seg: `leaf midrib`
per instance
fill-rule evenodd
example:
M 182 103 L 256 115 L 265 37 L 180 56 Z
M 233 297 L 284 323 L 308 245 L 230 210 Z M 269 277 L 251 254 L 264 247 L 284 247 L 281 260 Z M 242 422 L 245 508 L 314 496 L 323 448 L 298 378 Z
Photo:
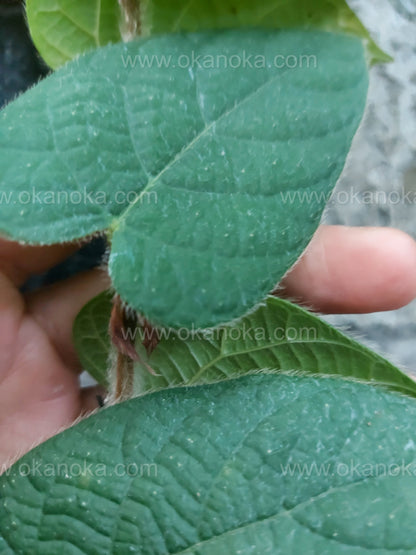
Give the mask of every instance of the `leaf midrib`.
M 306 340 L 298 341 L 284 341 L 270 344 L 230 353 L 223 353 L 222 346 L 219 356 L 214 359 L 200 369 L 186 385 L 194 385 L 202 376 L 206 371 L 220 361 L 234 356 L 235 357 L 264 350 L 272 350 L 277 348 L 295 344 L 305 345 L 306 344 L 323 344 L 327 345 L 340 346 L 356 352 L 374 360 L 379 356 L 375 353 L 368 353 L 352 345 L 341 341 L 331 340 L 315 340 L 308 341 Z M 387 382 L 376 382 L 378 383 L 388 385 L 394 385 Z M 407 390 L 412 391 L 405 385 L 399 385 Z
M 140 203 L 144 195 L 146 194 L 157 185 L 163 175 L 174 166 L 177 162 L 181 160 L 186 153 L 212 130 L 219 123 L 230 115 L 237 109 L 254 98 L 266 88 L 286 75 L 278 73 L 270 78 L 268 78 L 259 86 L 241 99 L 236 102 L 233 106 L 224 112 L 216 119 L 212 121 L 207 125 L 203 126 L 200 132 L 172 158 L 158 174 L 153 177 L 136 197 L 134 201 L 116 218 L 112 222 L 109 229 L 114 233 L 125 219 L 127 218 L 128 214 L 136 205 Z M 142 161 L 137 154 L 136 146 L 134 143 L 133 138 L 130 133 L 133 149 L 139 162 L 147 174 Z M 124 86 L 122 86 L 123 91 L 124 106 L 126 106 L 126 99 L 124 95 L 126 91 Z M 358 86 L 355 82 L 352 88 Z
M 163 175 L 177 162 L 200 140 L 208 134 L 219 122 L 233 113 L 233 111 L 240 107 L 246 102 L 253 98 L 265 88 L 275 82 L 281 75 L 278 74 L 263 83 L 253 91 L 236 103 L 208 125 L 203 127 L 199 133 L 178 153 L 173 158 L 154 178 L 150 180 L 140 193 L 135 199 L 118 218 L 114 219 L 111 227 L 114 232 L 127 217 L 128 213 L 133 209 L 136 204 L 140 203 L 142 198 L 148 191 L 156 186 Z

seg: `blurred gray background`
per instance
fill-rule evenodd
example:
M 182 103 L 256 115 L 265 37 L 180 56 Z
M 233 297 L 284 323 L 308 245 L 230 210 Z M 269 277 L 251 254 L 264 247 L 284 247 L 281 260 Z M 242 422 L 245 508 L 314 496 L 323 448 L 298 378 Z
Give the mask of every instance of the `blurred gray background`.
M 407 232 L 416 239 L 416 203 L 412 197 L 416 196 L 416 0 L 348 0 L 348 4 L 356 12 L 380 47 L 394 58 L 393 63 L 374 66 L 370 73 L 370 87 L 366 112 L 360 128 L 355 138 L 343 173 L 324 215 L 324 223 L 364 226 L 368 225 L 391 226 Z M 395 311 L 363 315 L 330 316 L 326 319 L 343 329 L 416 376 L 416 300 L 406 307 Z M 362 198 L 369 198 L 368 192 L 384 191 L 385 195 L 371 198 L 378 201 L 371 204 L 361 204 L 355 201 L 345 202 L 347 196 L 344 192 L 363 194 Z M 413 202 L 409 202 L 405 195 L 410 190 Z

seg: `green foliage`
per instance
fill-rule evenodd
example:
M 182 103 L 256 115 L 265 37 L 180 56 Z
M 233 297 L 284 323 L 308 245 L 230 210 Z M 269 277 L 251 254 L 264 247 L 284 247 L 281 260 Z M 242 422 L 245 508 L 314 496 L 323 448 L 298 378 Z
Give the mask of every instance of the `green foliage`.
M 26 10 L 29 27 L 35 45 L 48 65 L 55 69 L 80 54 L 112 42 L 117 42 L 121 41 L 120 22 L 120 10 L 117 0 L 26 0 Z
M 263 0 L 257 3 L 247 0 L 144 0 L 141 9 L 141 27 L 143 35 L 147 36 L 155 33 L 184 31 L 194 31 L 204 29 L 241 27 L 292 28 L 318 29 L 338 33 L 345 33 L 354 35 L 362 39 L 366 45 L 368 57 L 370 64 L 392 60 L 374 42 L 365 28 L 344 0 Z
M 158 376 L 154 376 L 139 362 L 135 363 L 132 395 L 137 396 L 150 391 L 180 385 L 199 385 L 241 376 L 259 368 L 272 368 L 283 373 L 295 370 L 315 375 L 337 376 L 369 382 L 416 397 L 416 383 L 385 359 L 343 334 L 322 320 L 292 303 L 270 296 L 264 304 L 248 315 L 234 323 L 221 328 L 195 333 L 183 329 L 178 332 L 164 329 L 147 331 L 139 327 L 131 331 L 135 339 L 135 346 L 142 361 L 146 361 Z M 107 382 L 108 360 L 110 356 L 110 339 L 108 333 L 108 325 L 111 309 L 111 301 L 108 293 L 103 293 L 87 304 L 78 316 L 74 326 L 74 336 L 80 358 L 85 368 L 104 386 Z M 158 336 L 161 340 L 149 358 L 142 344 L 143 340 Z
M 380 553 L 407 553 L 416 551 L 416 499 L 414 430 L 416 426 L 416 406 L 413 400 L 372 387 L 340 380 L 268 375 L 257 375 L 198 388 L 163 391 L 106 409 L 43 444 L 22 458 L 0 481 L 0 549 L 2 553 L 69 554 L 149 553 L 153 554 L 184 553 L 199 555 L 318 553 L 343 554 Z
M 124 300 L 158 326 L 206 328 L 240 317 L 266 296 L 302 253 L 319 224 L 321 214 L 340 173 L 364 109 L 368 78 L 362 43 L 356 38 L 319 32 L 234 30 L 222 32 L 163 36 L 124 45 L 106 47 L 68 64 L 12 103 L 0 115 L 0 185 L 3 193 L 19 201 L 0 204 L 0 229 L 11 238 L 37 244 L 64 242 L 107 229 L 112 245 L 108 268 L 115 288 Z M 299 59 L 307 53 L 316 57 L 316 63 L 299 63 L 293 68 L 274 63 L 276 55 Z M 250 64 L 260 61 L 258 67 L 228 67 L 224 61 L 213 67 L 211 58 L 242 59 L 251 55 Z M 139 67 L 145 60 L 171 55 L 167 67 Z M 191 65 L 196 55 L 200 62 Z
M 75 321 L 73 331 L 73 342 L 83 368 L 99 383 L 104 386 L 108 386 L 108 369 L 110 352 L 109 347 L 109 340 L 108 330 L 111 311 L 111 302 L 113 295 L 107 292 L 104 292 L 94 298 L 82 308 Z
M 332 32 L 352 34 L 363 40 L 366 46 L 367 56 L 370 63 L 384 62 L 391 60 L 374 42 L 365 28 L 344 0 L 263 0 L 257 3 L 247 0 L 147 0 L 97 0 L 74 1 L 70 0 L 27 0 L 28 20 L 33 39 L 41 54 L 50 66 L 54 68 L 92 48 L 121 40 L 123 28 L 123 21 L 130 21 L 134 23 L 128 37 L 135 33 L 147 36 L 158 33 L 246 27 L 289 28 L 319 29 Z
M 416 447 L 412 438 L 416 422 L 416 402 L 396 392 L 415 395 L 416 384 L 391 364 L 302 309 L 267 294 L 297 260 L 317 228 L 324 206 L 340 173 L 363 112 L 368 83 L 367 62 L 387 60 L 343 0 L 265 0 L 255 5 L 247 0 L 145 0 L 141 3 L 109 1 L 28 0 L 28 17 L 33 39 L 46 61 L 54 68 L 86 51 L 123 38 L 123 24 L 137 16 L 137 29 L 149 39 L 100 49 L 75 59 L 0 113 L 0 185 L 4 202 L 0 204 L 0 230 L 11 238 L 34 244 L 53 244 L 105 232 L 111 244 L 108 270 L 119 296 L 157 326 L 162 339 L 147 361 L 157 376 L 135 362 L 131 394 L 139 398 L 104 409 L 29 452 L 0 478 L 0 552 L 30 554 L 184 553 L 199 555 L 317 553 L 407 553 L 416 551 L 415 498 Z M 108 327 L 112 296 L 107 292 L 92 300 L 77 317 L 73 338 L 84 367 L 101 383 L 116 389 L 106 369 L 110 355 Z M 147 360 L 139 327 L 134 342 L 142 360 Z M 360 380 L 397 391 L 389 392 L 356 381 Z M 193 34 L 159 35 L 175 31 L 199 31 Z

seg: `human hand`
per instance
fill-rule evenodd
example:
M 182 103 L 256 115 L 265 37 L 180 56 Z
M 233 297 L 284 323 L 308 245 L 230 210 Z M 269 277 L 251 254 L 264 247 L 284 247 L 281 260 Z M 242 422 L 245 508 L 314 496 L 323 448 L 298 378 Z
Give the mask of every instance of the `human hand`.
M 80 365 L 72 343 L 72 324 L 81 307 L 95 295 L 109 287 L 108 279 L 101 270 L 89 271 L 27 295 L 20 294 L 18 287 L 32 274 L 43 272 L 65 258 L 78 248 L 74 245 L 43 247 L 30 247 L 0 240 L 0 473 L 10 462 L 96 408 L 98 388 L 80 389 L 79 382 Z M 335 226 L 321 226 L 301 259 L 283 280 L 279 287 L 279 295 L 295 299 L 316 310 L 334 313 L 369 312 L 394 309 L 409 303 L 416 295 L 416 241 L 400 231 L 382 228 L 350 228 Z

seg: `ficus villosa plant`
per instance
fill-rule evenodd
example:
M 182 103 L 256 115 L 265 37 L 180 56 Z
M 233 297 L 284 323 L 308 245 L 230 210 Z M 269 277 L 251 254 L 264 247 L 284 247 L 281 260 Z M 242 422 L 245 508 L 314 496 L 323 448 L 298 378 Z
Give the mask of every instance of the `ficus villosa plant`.
M 88 302 L 75 320 L 74 339 L 83 367 L 109 391 L 104 408 L 24 455 L 0 479 L 0 553 L 77 553 L 216 554 L 414 552 L 416 544 L 413 428 L 416 423 L 415 382 L 395 366 L 298 305 L 271 295 L 276 286 L 303 253 L 319 225 L 322 213 L 342 170 L 365 107 L 370 65 L 389 60 L 343 0 L 264 0 L 258 4 L 244 0 L 119 0 L 27 0 L 27 18 L 34 43 L 53 73 L 0 112 L 0 188 L 13 202 L 0 204 L 0 230 L 3 236 L 28 244 L 47 245 L 104 235 L 109 245 L 105 262 L 113 288 Z

